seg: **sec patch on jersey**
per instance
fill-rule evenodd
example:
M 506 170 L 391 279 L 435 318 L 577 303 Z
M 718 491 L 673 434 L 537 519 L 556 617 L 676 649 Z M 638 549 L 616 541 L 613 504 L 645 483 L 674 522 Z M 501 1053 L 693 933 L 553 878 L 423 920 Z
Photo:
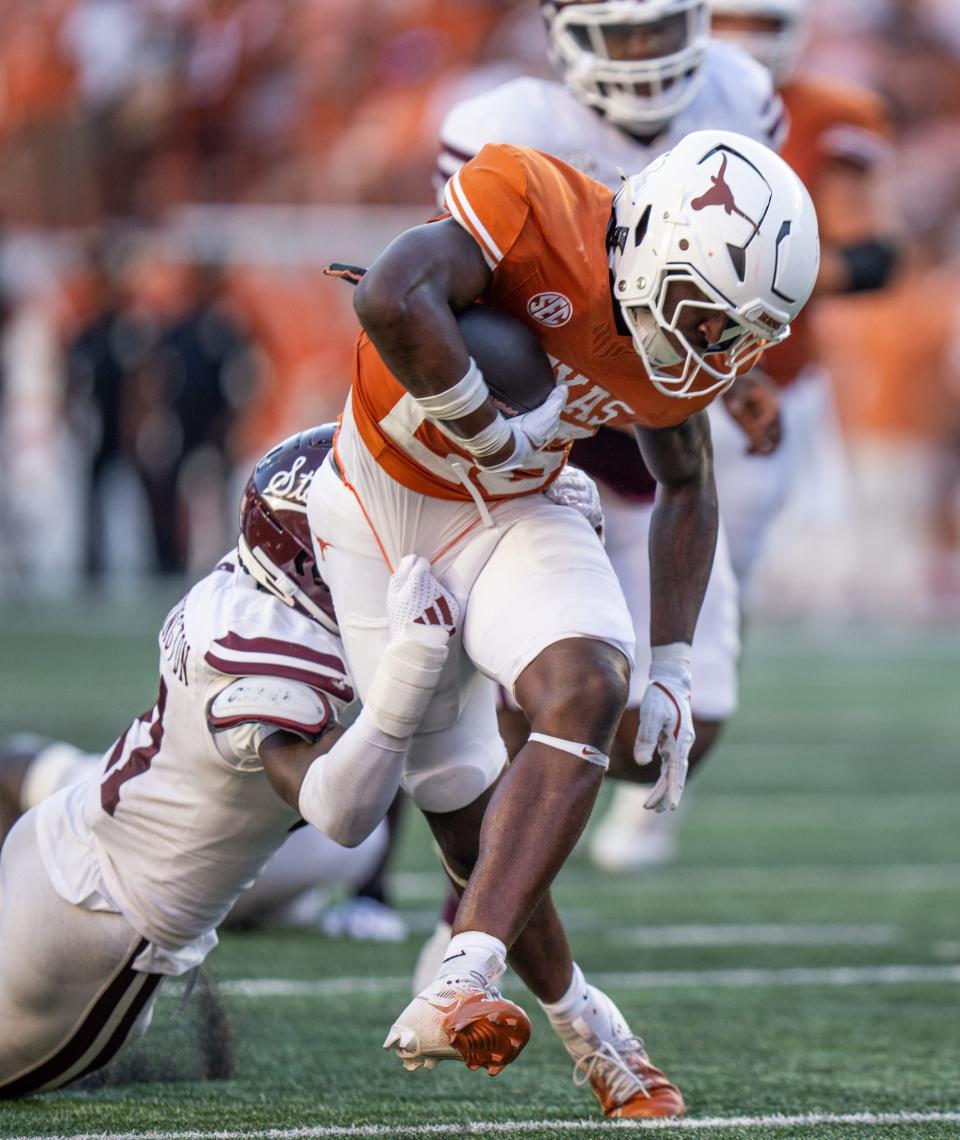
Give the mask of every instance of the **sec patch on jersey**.
M 537 408 L 547 397 L 555 384 L 552 368 L 536 335 L 524 324 L 509 314 L 485 306 L 473 305 L 458 316 L 458 325 L 469 352 L 482 372 L 493 402 L 507 418 Z

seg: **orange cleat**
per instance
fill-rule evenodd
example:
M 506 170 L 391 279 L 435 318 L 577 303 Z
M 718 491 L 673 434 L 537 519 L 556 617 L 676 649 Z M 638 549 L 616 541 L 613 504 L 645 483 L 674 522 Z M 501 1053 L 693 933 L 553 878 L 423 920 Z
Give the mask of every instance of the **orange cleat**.
M 552 1007 L 547 1007 L 548 1020 L 574 1061 L 573 1079 L 577 1086 L 589 1085 L 599 1100 L 605 1116 L 611 1118 L 656 1118 L 680 1116 L 686 1111 L 681 1093 L 650 1060 L 642 1040 L 632 1032 L 618 1007 L 602 990 L 587 983 L 576 966 L 575 977 L 582 992 L 563 1013 Z
M 632 1037 L 612 1043 L 604 1042 L 596 1051 L 578 1059 L 574 1071 L 574 1082 L 578 1085 L 589 1084 L 600 1102 L 604 1116 L 611 1118 L 657 1118 L 681 1116 L 685 1111 L 685 1104 L 679 1089 L 650 1060 L 638 1038 Z

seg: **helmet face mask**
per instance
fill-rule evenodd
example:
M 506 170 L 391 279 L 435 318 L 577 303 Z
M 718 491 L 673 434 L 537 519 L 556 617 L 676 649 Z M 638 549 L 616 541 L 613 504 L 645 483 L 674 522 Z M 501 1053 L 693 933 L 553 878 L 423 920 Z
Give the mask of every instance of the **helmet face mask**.
M 300 611 L 334 633 L 338 632 L 331 594 L 318 571 L 307 516 L 306 498 L 313 475 L 331 450 L 336 424 L 329 424 L 296 434 L 275 447 L 258 462 L 245 487 L 241 502 L 238 554 L 242 566 L 265 589 L 285 604 Z
M 599 109 L 612 124 L 640 135 L 651 135 L 660 130 L 692 101 L 702 81 L 702 63 L 709 34 L 709 16 L 705 0 L 543 0 L 542 9 L 547 25 L 552 53 L 564 69 L 566 79 L 582 103 Z
M 795 174 L 772 150 L 733 132 L 703 131 L 687 135 L 676 147 L 627 181 L 615 197 L 609 244 L 615 298 L 652 383 L 662 394 L 693 399 L 724 389 L 768 347 L 789 336 L 789 325 L 812 292 L 820 260 L 816 218 L 811 199 Z M 708 325 L 713 344 L 705 338 Z
M 680 397 L 698 397 L 726 389 L 740 373 L 752 365 L 772 338 L 764 337 L 739 320 L 726 300 L 716 294 L 699 275 L 681 270 L 668 270 L 662 274 L 659 285 L 647 303 L 625 304 L 621 307 L 638 352 L 655 387 L 663 394 Z M 708 344 L 696 345 L 683 326 L 709 318 L 712 313 L 725 315 L 720 335 Z M 700 296 L 686 297 L 672 304 L 671 295 L 677 285 L 693 286 Z
M 786 81 L 795 70 L 807 41 L 808 27 L 807 0 L 709 0 L 713 26 L 713 34 L 718 38 L 735 42 L 770 71 L 777 85 Z

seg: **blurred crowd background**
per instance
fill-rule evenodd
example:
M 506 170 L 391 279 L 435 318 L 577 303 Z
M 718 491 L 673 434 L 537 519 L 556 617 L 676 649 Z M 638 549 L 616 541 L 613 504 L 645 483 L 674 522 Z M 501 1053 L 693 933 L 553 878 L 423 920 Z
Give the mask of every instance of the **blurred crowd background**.
M 256 456 L 294 429 L 335 417 L 348 384 L 354 323 L 349 286 L 321 275 L 329 259 L 364 264 L 397 232 L 433 213 L 437 130 L 445 110 L 466 96 L 518 74 L 550 74 L 542 22 L 534 0 L 3 0 L 0 9 L 0 596 L 52 593 L 205 569 L 232 541 L 239 490 Z M 960 7 L 955 0 L 812 0 L 813 23 L 803 69 L 870 87 L 885 97 L 897 133 L 888 178 L 906 250 L 894 282 L 884 292 L 817 303 L 815 325 L 834 377 L 839 429 L 835 452 L 784 516 L 757 577 L 755 605 L 771 613 L 935 619 L 960 616 Z

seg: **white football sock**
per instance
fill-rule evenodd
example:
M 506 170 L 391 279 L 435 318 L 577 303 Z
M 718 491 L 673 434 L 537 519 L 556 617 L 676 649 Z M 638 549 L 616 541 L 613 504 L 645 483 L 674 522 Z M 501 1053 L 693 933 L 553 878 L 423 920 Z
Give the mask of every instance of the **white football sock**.
M 571 982 L 562 997 L 554 1003 L 539 1002 L 552 1024 L 571 1020 L 577 1016 L 589 1000 L 588 988 L 583 974 L 578 964 L 574 962 Z
M 506 968 L 506 948 L 503 942 L 494 937 L 478 931 L 467 931 L 454 936 L 449 944 L 435 978 L 440 979 L 452 976 L 462 976 L 474 971 L 480 973 L 490 982 L 494 981 L 504 973 Z

